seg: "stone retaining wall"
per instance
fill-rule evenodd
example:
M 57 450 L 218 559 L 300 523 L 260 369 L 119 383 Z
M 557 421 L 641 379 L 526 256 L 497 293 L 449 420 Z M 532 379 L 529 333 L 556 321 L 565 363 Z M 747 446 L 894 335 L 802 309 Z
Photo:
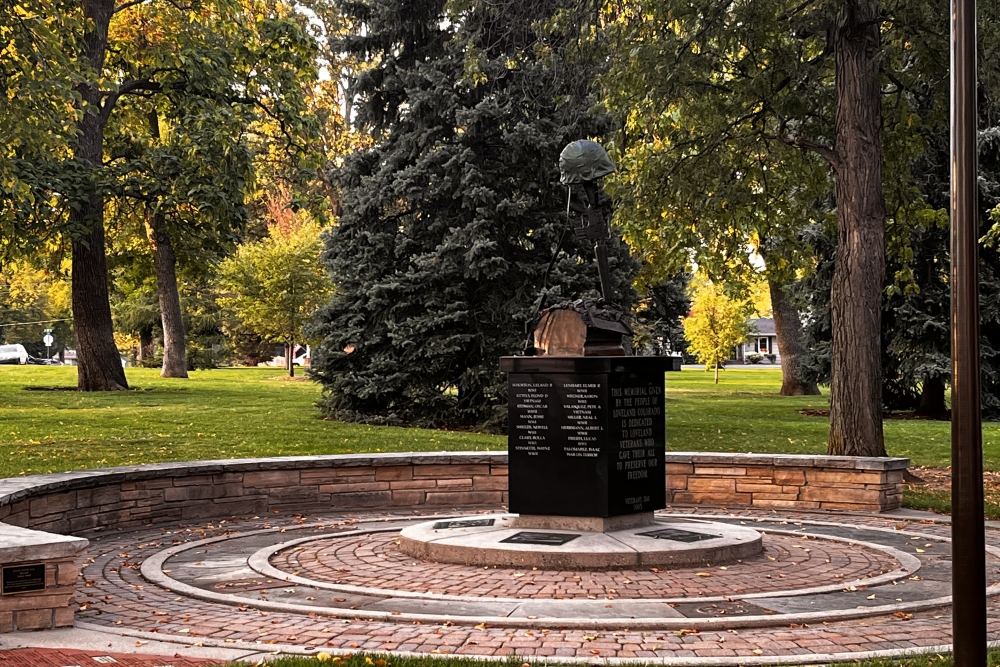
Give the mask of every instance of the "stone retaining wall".
M 903 472 L 909 467 L 909 459 L 887 458 L 698 453 L 668 453 L 666 459 L 667 493 L 668 503 L 681 504 L 774 507 L 810 509 L 853 510 L 879 512 L 901 508 Z
M 469 506 L 499 506 L 507 502 L 507 454 L 457 452 L 452 454 L 401 454 L 298 457 L 163 464 L 0 480 L 0 522 L 58 533 L 76 533 L 98 527 L 106 528 L 127 527 L 167 521 L 196 521 L 209 518 L 254 515 L 272 511 L 304 511 L 427 506 L 446 508 Z M 10 482 L 25 488 L 8 495 L 3 492 Z M 31 488 L 23 484 L 31 480 L 37 483 Z
M 88 541 L 68 536 L 98 528 L 106 530 L 172 521 L 177 522 L 262 514 L 273 510 L 295 512 L 421 507 L 444 510 L 483 506 L 498 507 L 507 503 L 507 453 L 458 452 L 454 453 L 347 455 L 172 463 L 0 479 L 0 566 L 46 564 L 45 590 L 0 595 L 0 632 L 72 625 L 73 584 L 79 573 L 77 560 Z M 909 462 L 905 459 L 680 453 L 666 454 L 668 504 L 686 504 L 878 511 L 893 510 L 901 505 L 902 474 Z
M 441 454 L 388 454 L 300 457 L 173 463 L 14 478 L 0 480 L 0 522 L 58 533 L 78 533 L 95 527 L 112 528 L 163 522 L 258 514 L 273 510 L 302 511 L 429 506 L 437 508 L 503 505 L 507 500 L 507 457 L 505 453 L 458 452 Z M 903 471 L 908 467 L 908 459 L 672 452 L 666 455 L 668 502 L 674 504 L 742 505 L 873 511 L 885 511 L 900 507 Z

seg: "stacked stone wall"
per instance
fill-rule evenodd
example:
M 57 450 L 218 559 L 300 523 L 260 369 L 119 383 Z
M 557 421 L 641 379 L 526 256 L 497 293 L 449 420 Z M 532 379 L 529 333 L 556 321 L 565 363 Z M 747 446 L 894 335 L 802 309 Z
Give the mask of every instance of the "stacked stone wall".
M 903 474 L 910 462 L 906 459 L 775 455 L 689 454 L 668 454 L 666 468 L 668 503 L 677 504 L 772 507 L 883 512 L 901 507 Z

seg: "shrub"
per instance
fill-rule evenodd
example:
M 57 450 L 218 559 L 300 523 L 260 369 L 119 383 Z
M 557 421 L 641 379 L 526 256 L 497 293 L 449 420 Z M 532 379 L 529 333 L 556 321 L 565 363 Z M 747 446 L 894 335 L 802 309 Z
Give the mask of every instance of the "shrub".
M 764 357 L 762 354 L 753 353 L 746 355 L 745 359 L 747 363 L 752 364 L 759 364 L 763 361 Z

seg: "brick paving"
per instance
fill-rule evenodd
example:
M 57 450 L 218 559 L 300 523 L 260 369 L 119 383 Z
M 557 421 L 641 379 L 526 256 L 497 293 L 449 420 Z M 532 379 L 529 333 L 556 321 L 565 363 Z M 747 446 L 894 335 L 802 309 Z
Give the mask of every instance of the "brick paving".
M 513 629 L 487 625 L 430 624 L 337 619 L 315 614 L 259 611 L 249 605 L 237 606 L 187 598 L 143 580 L 137 570 L 143 559 L 173 544 L 262 527 L 263 519 L 181 528 L 150 528 L 129 532 L 87 535 L 92 541 L 90 559 L 77 597 L 83 604 L 77 620 L 113 631 L 152 633 L 161 641 L 173 639 L 222 645 L 345 651 L 372 651 L 480 655 L 563 656 L 584 659 L 602 658 L 707 657 L 751 658 L 910 649 L 950 644 L 950 615 L 947 609 L 871 617 L 861 620 L 731 630 L 708 630 L 693 617 L 689 628 L 667 632 L 626 630 L 602 631 L 596 621 L 594 630 L 547 627 Z M 711 510 L 699 514 L 775 519 L 828 521 L 947 537 L 948 526 L 888 517 L 799 512 L 767 512 Z M 281 519 L 271 517 L 269 525 L 317 520 L 317 516 Z M 989 619 L 993 639 L 1000 630 L 1000 618 Z M 997 534 L 988 530 L 988 543 L 1000 544 Z M 379 560 L 373 548 L 370 558 Z M 991 603 L 991 612 L 1000 611 Z
M 335 537 L 318 540 L 280 552 L 271 558 L 271 564 L 285 572 L 331 583 L 396 590 L 487 597 L 570 599 L 579 598 L 597 599 L 689 597 L 769 592 L 833 584 L 876 576 L 896 568 L 899 564 L 886 553 L 845 543 L 776 534 L 764 536 L 765 554 L 758 558 L 721 567 L 672 570 L 649 569 L 599 572 L 587 571 L 513 570 L 433 563 L 417 561 L 398 550 L 396 534 L 376 533 L 357 538 Z
M 123 667 L 193 667 L 221 663 L 217 661 L 175 656 L 173 657 L 136 654 L 104 653 L 71 649 L 27 648 L 0 650 L 0 667 L 96 667 L 100 665 L 115 665 Z

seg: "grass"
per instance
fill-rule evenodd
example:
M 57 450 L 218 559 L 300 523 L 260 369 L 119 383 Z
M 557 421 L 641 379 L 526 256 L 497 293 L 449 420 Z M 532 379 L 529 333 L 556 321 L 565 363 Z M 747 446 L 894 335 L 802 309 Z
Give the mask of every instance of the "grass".
M 667 409 L 668 449 L 679 450 L 821 454 L 826 452 L 829 423 L 827 418 L 802 415 L 799 410 L 828 408 L 828 396 L 796 397 L 780 397 L 780 371 L 774 369 L 724 370 L 718 386 L 714 385 L 712 374 L 697 370 L 689 370 L 667 375 Z M 950 426 L 948 422 L 891 419 L 883 424 L 888 455 L 911 458 L 916 466 L 948 466 L 950 459 Z M 984 428 L 985 463 L 988 469 L 1000 469 L 1000 424 L 986 424 Z
M 74 367 L 0 366 L 0 477 L 149 462 L 203 459 L 368 452 L 503 449 L 505 438 L 480 434 L 359 425 L 320 420 L 314 404 L 320 396 L 318 385 L 309 381 L 287 381 L 280 369 L 227 369 L 195 371 L 189 380 L 161 380 L 156 369 L 128 369 L 128 379 L 134 391 L 90 394 L 70 391 L 24 391 L 25 387 L 62 387 L 75 385 Z
M 401 451 L 471 450 L 504 450 L 507 438 L 488 434 L 358 425 L 320 420 L 314 403 L 320 396 L 319 386 L 309 381 L 287 381 L 277 369 L 221 369 L 194 372 L 189 380 L 163 380 L 153 369 L 127 369 L 133 391 L 89 394 L 72 391 L 25 391 L 29 388 L 73 387 L 76 371 L 73 367 L 0 366 L 0 477 L 83 468 L 190 459 Z M 801 409 L 827 407 L 827 397 L 779 397 L 780 371 L 773 369 L 724 370 L 719 386 L 712 383 L 712 374 L 693 369 L 667 375 L 668 449 L 676 451 L 714 451 L 822 454 L 826 449 L 828 419 L 800 414 Z M 910 457 L 917 466 L 947 466 L 950 458 L 950 427 L 947 422 L 889 420 L 884 424 L 888 454 Z M 1000 469 L 1000 424 L 984 424 L 985 468 Z

